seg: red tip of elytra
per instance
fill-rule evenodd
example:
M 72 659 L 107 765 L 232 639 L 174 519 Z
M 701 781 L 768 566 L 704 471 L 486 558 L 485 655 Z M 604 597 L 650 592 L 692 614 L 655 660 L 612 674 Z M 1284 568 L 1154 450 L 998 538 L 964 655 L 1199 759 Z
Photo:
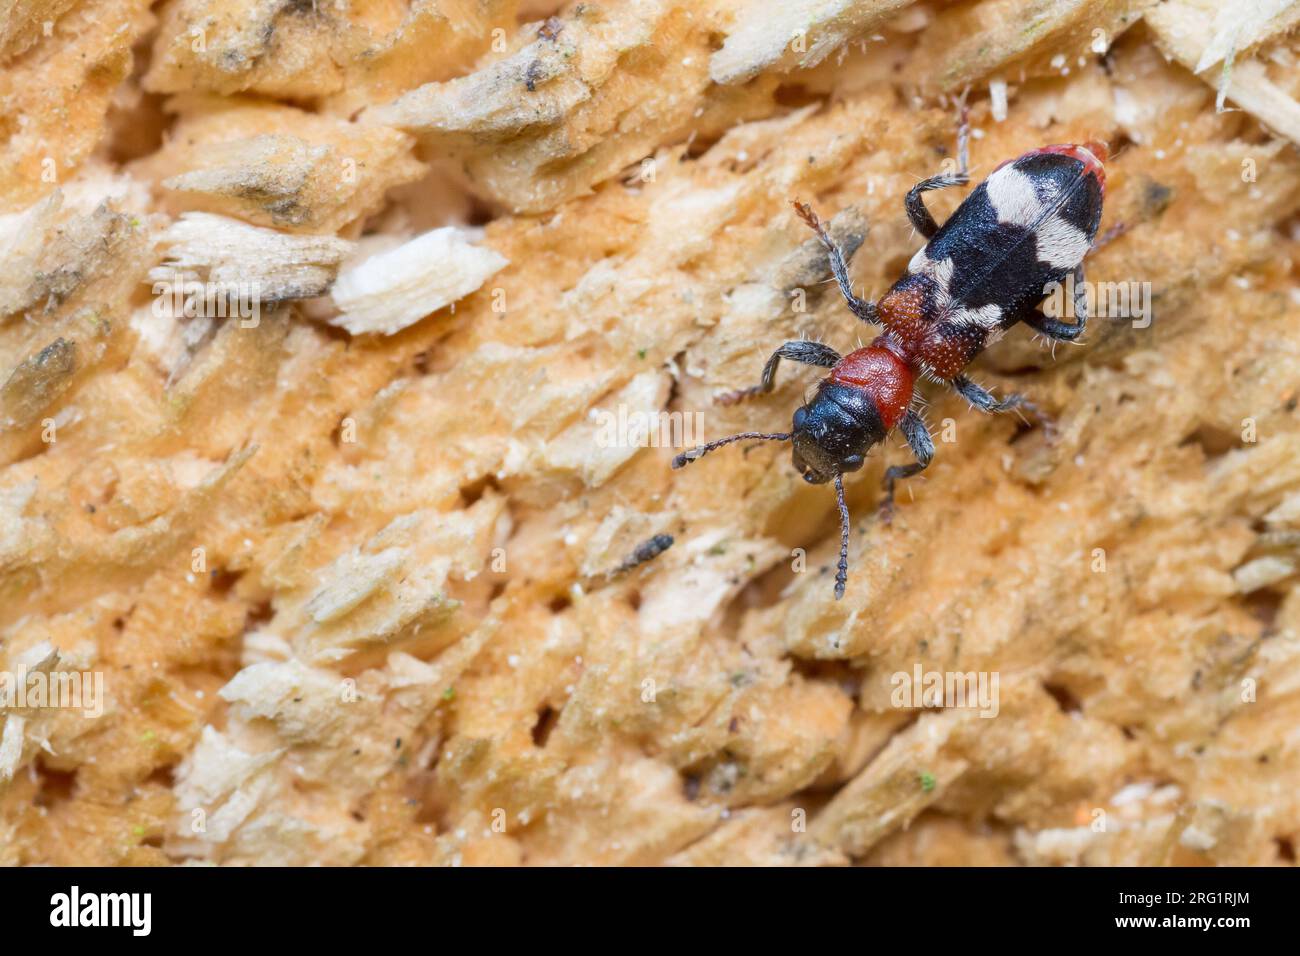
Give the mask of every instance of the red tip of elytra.
M 1109 148 L 1104 142 L 1090 141 L 1084 144 L 1061 144 L 1044 147 L 1038 151 L 1068 156 L 1081 162 L 1084 168 L 1085 175 L 1089 173 L 1093 174 L 1104 191 L 1105 184 L 1105 169 L 1103 164 L 1109 157 Z
M 1083 144 L 1083 148 L 1092 153 L 1102 164 L 1109 160 L 1109 151 L 1108 144 L 1104 141 L 1091 140 Z

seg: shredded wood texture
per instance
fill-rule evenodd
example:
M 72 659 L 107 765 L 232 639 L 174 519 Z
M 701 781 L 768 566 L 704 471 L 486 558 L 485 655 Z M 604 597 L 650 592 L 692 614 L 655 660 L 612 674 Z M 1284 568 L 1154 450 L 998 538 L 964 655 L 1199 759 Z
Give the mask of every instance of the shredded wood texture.
M 1293 862 L 1300 833 L 1300 237 L 1299 4 L 1058 0 L 910 3 L 905 0 L 602 0 L 598 2 L 165 0 L 24 0 L 0 22 L 0 675 L 56 686 L 58 675 L 101 675 L 102 714 L 31 703 L 0 708 L 0 862 L 11 864 L 1264 864 Z M 733 447 L 674 473 L 671 449 L 608 440 L 607 425 L 671 412 L 704 435 L 784 430 L 816 373 L 786 364 L 771 397 L 722 408 L 713 396 L 752 384 L 773 348 L 804 336 L 847 350 L 872 334 L 846 311 L 790 199 L 811 201 L 850 251 L 855 285 L 878 296 L 918 249 L 901 197 L 954 153 L 956 95 L 970 106 L 974 175 L 1047 142 L 1110 142 L 1104 230 L 1121 230 L 1088 260 L 1090 280 L 1149 291 L 1151 320 L 1098 315 L 1081 345 L 1049 347 L 1019 327 L 982 357 L 973 376 L 999 393 L 1022 390 L 1057 417 L 1056 435 L 972 411 L 933 384 L 922 385 L 938 450 L 931 469 L 903 486 L 892 525 L 874 519 L 883 468 L 910 460 L 894 440 L 847 482 L 854 521 L 847 597 L 831 599 L 838 538 L 833 495 L 794 473 L 786 446 Z M 899 706 L 896 674 L 996 675 L 997 709 Z M 186 312 L 185 287 L 254 289 L 254 311 Z M 653 561 L 610 575 L 656 534 L 676 541 Z M 962 191 L 928 196 L 941 220 Z

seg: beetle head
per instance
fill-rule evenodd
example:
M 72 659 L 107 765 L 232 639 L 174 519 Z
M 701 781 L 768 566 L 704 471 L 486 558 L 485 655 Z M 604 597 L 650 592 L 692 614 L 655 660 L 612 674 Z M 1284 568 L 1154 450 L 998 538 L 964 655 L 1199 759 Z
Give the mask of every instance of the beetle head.
M 870 449 L 885 437 L 885 429 L 873 399 L 865 389 L 827 380 L 820 385 L 812 401 L 795 410 L 792 425 L 792 464 L 810 484 L 821 484 L 831 481 L 836 475 L 860 470 Z

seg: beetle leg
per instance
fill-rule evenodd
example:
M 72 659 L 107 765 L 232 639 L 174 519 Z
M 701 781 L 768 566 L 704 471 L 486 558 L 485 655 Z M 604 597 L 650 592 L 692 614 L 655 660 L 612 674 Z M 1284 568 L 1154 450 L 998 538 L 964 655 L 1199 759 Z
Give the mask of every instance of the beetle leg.
M 875 304 L 854 294 L 844 257 L 840 249 L 826 231 L 818 216 L 807 203 L 793 202 L 798 216 L 813 230 L 827 251 L 831 270 L 842 294 L 850 310 L 862 320 L 871 323 L 880 324 Z
M 904 415 L 900 423 L 900 427 L 916 459 L 914 463 L 902 466 L 891 466 L 885 471 L 882 483 L 885 493 L 878 512 L 882 522 L 888 524 L 892 520 L 895 486 L 897 480 L 911 477 L 923 471 L 931 462 L 934 451 L 933 440 L 921 416 L 910 408 Z
M 950 385 L 975 408 L 987 413 L 997 413 L 1019 409 L 1023 409 L 1036 417 L 1049 437 L 1054 437 L 1057 431 L 1054 419 L 1047 415 L 1035 404 L 1019 393 L 1012 393 L 1000 401 L 996 399 L 992 393 L 972 381 L 963 375 L 959 375 L 951 380 Z
M 912 187 L 905 199 L 905 206 L 908 216 L 917 232 L 928 240 L 934 236 L 939 227 L 922 200 L 922 194 L 928 191 L 955 186 L 963 186 L 969 183 L 969 127 L 966 108 L 963 104 L 960 111 L 958 134 L 958 158 L 959 168 L 955 174 L 943 174 L 923 180 Z
M 1047 316 L 1038 309 L 1032 310 L 1024 319 L 1025 323 L 1050 339 L 1069 342 L 1075 341 L 1084 333 L 1089 317 L 1083 263 L 1076 267 L 1073 277 L 1073 285 L 1074 289 L 1073 302 L 1074 323 L 1066 323 Z
M 715 397 L 715 404 L 728 405 L 734 404 L 751 397 L 771 392 L 774 386 L 774 377 L 781 359 L 784 358 L 805 364 L 829 368 L 834 366 L 841 358 L 840 354 L 830 346 L 816 342 L 804 340 L 786 342 L 770 356 L 764 366 L 759 384 L 746 388 L 724 393 Z

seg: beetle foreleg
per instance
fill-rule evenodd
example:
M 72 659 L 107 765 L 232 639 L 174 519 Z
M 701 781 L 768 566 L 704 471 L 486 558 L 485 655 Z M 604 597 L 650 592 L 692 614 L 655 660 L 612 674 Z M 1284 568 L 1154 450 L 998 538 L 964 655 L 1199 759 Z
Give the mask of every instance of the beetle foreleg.
M 754 396 L 771 392 L 774 386 L 774 379 L 780 360 L 784 358 L 805 364 L 830 368 L 840 361 L 841 355 L 830 346 L 821 343 L 804 340 L 799 340 L 786 343 L 774 352 L 765 363 L 759 384 L 750 387 L 721 394 L 715 398 L 715 404 L 730 405 Z

